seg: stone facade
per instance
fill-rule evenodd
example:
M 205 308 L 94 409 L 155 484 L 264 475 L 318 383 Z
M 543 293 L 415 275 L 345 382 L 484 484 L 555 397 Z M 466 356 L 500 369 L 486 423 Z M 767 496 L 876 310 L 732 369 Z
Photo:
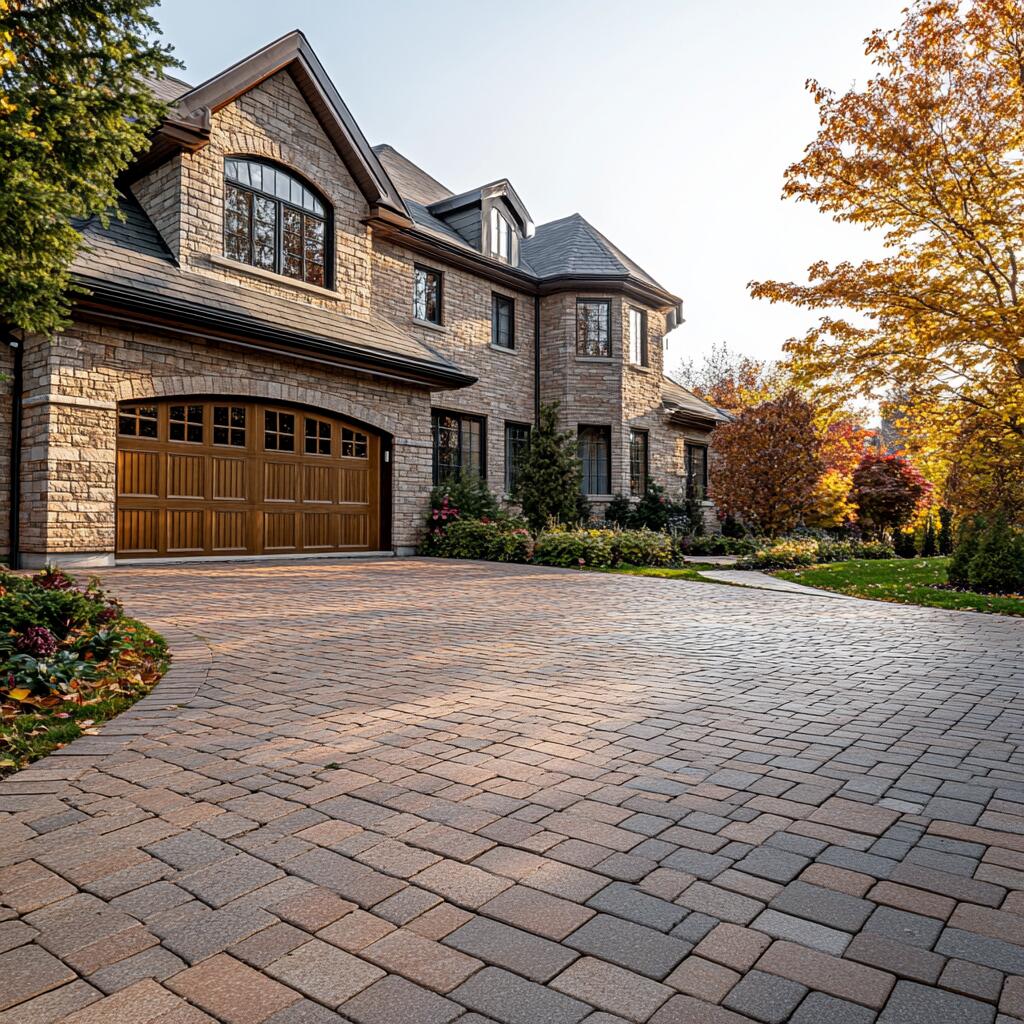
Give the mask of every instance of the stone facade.
M 51 560 L 104 564 L 114 560 L 117 402 L 155 397 L 234 396 L 301 404 L 358 421 L 390 438 L 391 538 L 396 551 L 410 551 L 417 541 L 432 478 L 431 408 L 481 416 L 486 424 L 487 483 L 497 492 L 505 490 L 505 423 L 533 423 L 537 401 L 559 401 L 563 426 L 575 431 L 581 423 L 611 427 L 611 492 L 629 493 L 629 428 L 648 430 L 651 476 L 677 494 L 682 480 L 684 434 L 667 422 L 661 392 L 665 308 L 647 304 L 649 367 L 628 364 L 629 299 L 620 290 L 557 291 L 539 298 L 536 285 L 522 286 L 446 257 L 443 247 L 428 257 L 377 227 L 367 199 L 286 66 L 213 113 L 208 142 L 195 152 L 181 151 L 136 180 L 131 191 L 182 271 L 343 315 L 362 325 L 384 320 L 478 381 L 456 391 L 318 363 L 315 359 L 253 351 L 206 337 L 112 323 L 77 310 L 72 325 L 56 339 L 29 338 L 25 345 L 22 435 L 21 549 L 25 565 Z M 331 209 L 332 232 L 330 287 L 316 287 L 224 259 L 224 159 L 229 156 L 261 157 L 293 171 L 319 191 Z M 611 302 L 611 356 L 585 359 L 576 355 L 576 299 L 601 297 Z M 414 266 L 427 265 L 443 274 L 443 317 L 439 326 L 414 320 L 412 302 Z M 492 303 L 495 293 L 515 301 L 513 350 L 492 345 Z M 8 538 L 9 462 L 0 457 L 0 545 Z M 0 394 L 0 450 L 9 451 L 11 431 L 9 382 Z M 540 307 L 540 395 L 535 384 L 535 312 Z M 10 351 L 3 349 L 0 371 L 9 371 Z

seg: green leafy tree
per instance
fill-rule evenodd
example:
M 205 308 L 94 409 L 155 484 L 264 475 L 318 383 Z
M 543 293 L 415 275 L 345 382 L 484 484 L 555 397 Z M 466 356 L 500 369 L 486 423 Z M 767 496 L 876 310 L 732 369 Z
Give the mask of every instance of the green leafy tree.
M 523 455 L 518 467 L 517 484 L 512 498 L 520 504 L 524 516 L 534 532 L 539 532 L 552 520 L 567 523 L 579 522 L 582 511 L 580 503 L 582 470 L 577 451 L 577 441 L 573 433 L 560 431 L 558 427 L 558 403 L 542 406 L 539 426 L 533 431 L 528 449 Z
M 159 28 L 149 12 L 151 4 L 134 0 L 0 0 L 0 321 L 35 333 L 51 334 L 65 325 L 68 312 L 69 267 L 82 242 L 71 218 L 106 217 L 117 199 L 116 178 L 145 146 L 165 109 L 149 89 L 146 80 L 161 77 L 168 67 L 179 66 L 166 47 L 153 40 Z

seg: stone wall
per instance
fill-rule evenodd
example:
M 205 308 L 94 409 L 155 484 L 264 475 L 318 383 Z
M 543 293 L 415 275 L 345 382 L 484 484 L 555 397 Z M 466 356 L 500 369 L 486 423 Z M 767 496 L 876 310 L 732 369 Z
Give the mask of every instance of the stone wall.
M 390 242 L 377 240 L 373 248 L 373 310 L 458 365 L 463 370 L 478 377 L 479 382 L 467 388 L 433 393 L 432 406 L 486 418 L 487 455 L 486 466 L 489 486 L 500 495 L 504 488 L 504 426 L 506 422 L 532 423 L 534 419 L 534 298 L 529 294 L 519 293 L 436 260 L 421 259 Z M 413 273 L 416 262 L 442 272 L 442 324 L 438 326 L 415 321 L 412 314 Z M 510 351 L 492 346 L 492 294 L 506 295 L 515 301 L 514 349 Z
M 177 395 L 226 395 L 298 403 L 338 413 L 393 435 L 392 471 L 393 493 L 392 539 L 394 547 L 407 549 L 416 544 L 430 486 L 429 393 L 424 389 L 390 383 L 368 374 L 332 370 L 302 361 L 245 352 L 205 341 L 195 342 L 78 321 L 56 340 L 32 339 L 26 349 L 23 451 L 22 549 L 29 564 L 40 564 L 47 556 L 110 555 L 115 545 L 116 411 L 118 401 Z
M 212 118 L 210 143 L 194 154 L 187 153 L 138 182 L 132 191 L 185 269 L 233 281 L 261 291 L 338 310 L 359 320 L 370 318 L 370 231 L 363 222 L 370 209 L 351 175 L 287 71 L 282 70 L 220 110 Z M 224 157 L 234 155 L 264 157 L 294 171 L 323 194 L 333 209 L 334 287 L 329 290 L 306 285 L 224 261 Z M 178 199 L 179 211 L 176 217 L 167 196 Z
M 13 358 L 11 349 L 6 345 L 0 345 L 0 423 L 0 557 L 6 558 L 9 552 L 10 515 L 9 517 L 10 470 L 12 394 L 12 383 Z

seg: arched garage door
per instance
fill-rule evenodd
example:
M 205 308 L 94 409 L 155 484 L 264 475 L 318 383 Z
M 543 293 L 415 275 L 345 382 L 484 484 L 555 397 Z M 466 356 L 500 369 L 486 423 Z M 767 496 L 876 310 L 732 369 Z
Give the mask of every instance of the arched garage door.
M 380 545 L 380 438 L 363 428 L 323 412 L 235 399 L 178 398 L 120 404 L 118 411 L 117 466 L 117 554 L 123 558 L 220 556 L 378 550 Z

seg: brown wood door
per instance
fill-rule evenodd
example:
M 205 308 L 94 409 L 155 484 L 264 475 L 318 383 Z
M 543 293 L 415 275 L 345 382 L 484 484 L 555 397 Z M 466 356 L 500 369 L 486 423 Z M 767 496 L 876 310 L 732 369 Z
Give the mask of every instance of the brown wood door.
M 380 543 L 380 437 L 332 415 L 311 410 L 241 400 L 186 397 L 149 402 L 122 403 L 118 411 L 117 468 L 117 554 L 123 558 L 220 556 L 378 550 Z

